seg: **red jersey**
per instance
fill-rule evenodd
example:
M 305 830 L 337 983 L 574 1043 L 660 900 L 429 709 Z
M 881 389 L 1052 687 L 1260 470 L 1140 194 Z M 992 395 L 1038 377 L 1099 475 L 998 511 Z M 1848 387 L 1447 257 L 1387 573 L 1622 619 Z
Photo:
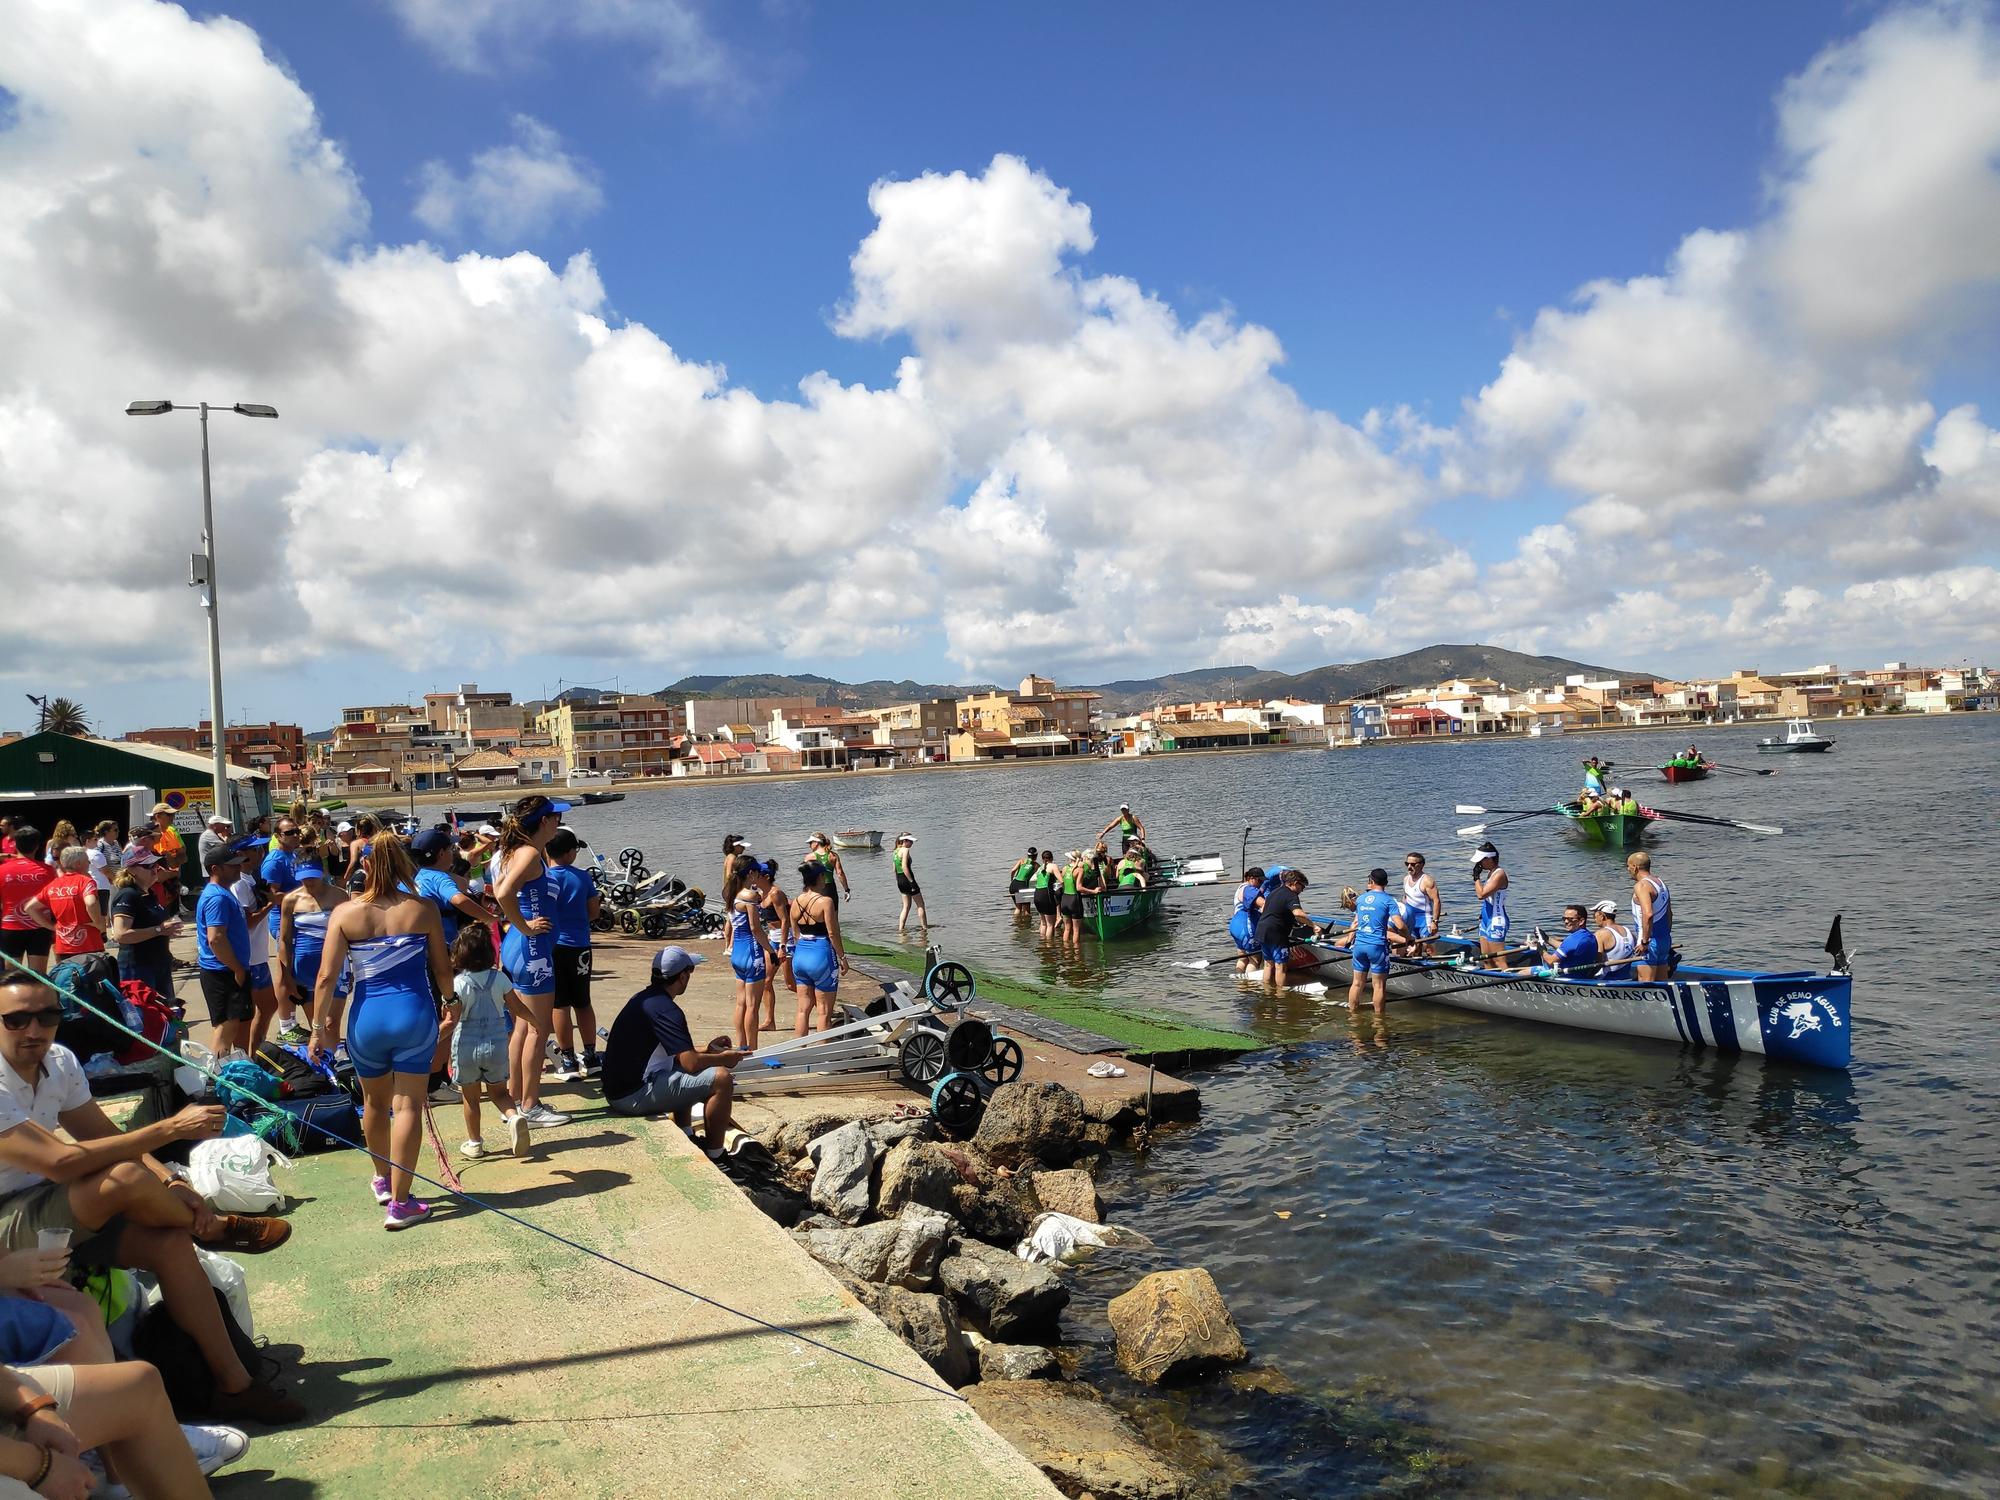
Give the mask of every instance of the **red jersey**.
M 21 909 L 28 899 L 37 895 L 56 878 L 56 872 L 39 860 L 28 859 L 15 855 L 0 862 L 0 929 L 12 931 L 37 931 L 37 925 L 26 918 Z
M 89 922 L 86 898 L 96 893 L 95 878 L 86 872 L 65 874 L 50 882 L 40 894 L 43 901 L 50 909 L 56 921 L 54 948 L 58 955 L 67 956 L 105 951 L 104 934 Z M 106 916 L 100 907 L 100 921 Z

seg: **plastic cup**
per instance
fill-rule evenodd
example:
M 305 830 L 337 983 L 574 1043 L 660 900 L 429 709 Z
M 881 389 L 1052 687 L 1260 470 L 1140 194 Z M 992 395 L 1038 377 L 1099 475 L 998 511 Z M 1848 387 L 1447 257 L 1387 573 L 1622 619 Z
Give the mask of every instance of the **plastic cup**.
M 63 1228 L 45 1228 L 38 1231 L 37 1246 L 40 1251 L 57 1250 L 67 1251 L 70 1247 L 71 1231 Z

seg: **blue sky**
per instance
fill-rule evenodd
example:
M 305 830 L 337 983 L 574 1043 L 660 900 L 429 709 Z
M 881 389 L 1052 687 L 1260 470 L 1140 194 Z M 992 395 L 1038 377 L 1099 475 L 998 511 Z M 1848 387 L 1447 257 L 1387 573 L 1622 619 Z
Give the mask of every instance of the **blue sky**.
M 444 257 L 526 251 L 557 267 L 582 250 L 594 260 L 610 324 L 644 324 L 683 360 L 726 367 L 729 382 L 768 402 L 798 400 L 798 381 L 818 370 L 877 391 L 891 387 L 921 336 L 843 337 L 831 326 L 855 288 L 848 260 L 877 226 L 869 184 L 959 171 L 975 177 L 1004 152 L 1089 210 L 1094 246 L 1065 257 L 1075 276 L 1128 278 L 1190 325 L 1209 312 L 1272 331 L 1285 353 L 1275 375 L 1308 406 L 1358 426 L 1367 412 L 1407 407 L 1438 429 L 1470 428 L 1464 404 L 1490 382 L 1545 308 L 1563 308 L 1586 282 L 1661 275 L 1691 231 L 1740 229 L 1774 217 L 1779 91 L 1820 53 L 1870 30 L 1885 7 L 1782 3 L 1612 7 L 1591 4 L 1200 7 L 689 5 L 715 75 L 697 86 L 659 84 L 646 43 L 553 25 L 524 41 L 493 32 L 457 56 L 414 20 L 426 0 L 342 6 L 249 3 L 193 13 L 242 20 L 310 98 L 366 201 L 367 222 L 346 248 L 428 242 Z M 610 624 L 565 651 L 472 641 L 454 663 L 343 643 L 309 659 L 252 661 L 232 673 L 230 712 L 324 720 L 343 697 L 387 697 L 469 676 L 529 694 L 559 678 L 650 686 L 687 670 L 786 670 L 964 679 L 1025 666 L 967 642 L 980 633 L 917 620 L 891 637 L 859 637 L 817 660 L 719 641 L 698 654 L 618 646 Z M 1062 676 L 1127 675 L 1239 657 L 1293 667 L 1470 634 L 1477 618 L 1425 626 L 1419 593 L 1346 578 L 1305 597 L 1317 634 L 1273 630 L 1247 595 L 1219 593 L 1213 614 L 1248 609 L 1254 624 L 1199 643 L 1146 637 L 1096 661 L 1053 654 Z M 1358 526 L 1424 531 L 1433 561 L 1455 546 L 1497 587 L 1532 529 L 1560 524 L 1593 495 L 1555 462 L 1516 464 L 1502 504 L 1488 475 L 1368 512 Z M 457 172 L 516 133 L 522 115 L 549 133 L 598 198 L 503 233 L 419 220 L 426 171 Z M 1991 325 L 1975 322 L 1956 340 L 1923 330 L 1920 393 L 1936 416 L 1968 402 L 1996 410 Z M 1673 668 L 1738 654 L 1736 643 L 1616 637 L 1617 609 L 1607 602 L 1599 643 L 1553 631 L 1525 645 Z M 191 717 L 202 688 L 197 662 L 131 674 L 105 702 L 116 725 Z M 1834 644 L 1894 653 L 1935 643 L 1916 625 Z M 947 476 L 945 504 L 960 507 L 990 473 L 978 464 Z M 1244 524 L 1284 512 L 1287 495 L 1249 485 Z M 1399 452 L 1411 475 L 1436 482 L 1451 450 Z M 984 637 L 1037 611 L 1009 593 L 994 604 Z M 1332 618 L 1373 604 L 1397 624 L 1364 629 Z M 326 437 L 333 448 L 393 449 L 366 430 Z M 198 647 L 191 596 L 170 602 Z M 962 582 L 941 562 L 922 588 Z M 1774 568 L 1773 599 L 1803 577 Z M 1384 553 L 1379 576 L 1410 562 Z

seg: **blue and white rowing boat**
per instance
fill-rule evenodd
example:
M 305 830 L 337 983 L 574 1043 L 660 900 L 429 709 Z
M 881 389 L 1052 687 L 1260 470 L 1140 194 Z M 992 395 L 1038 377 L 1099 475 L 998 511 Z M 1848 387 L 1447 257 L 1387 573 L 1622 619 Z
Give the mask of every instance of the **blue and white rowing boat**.
M 1682 964 L 1670 982 L 1559 977 L 1546 970 L 1481 968 L 1476 941 L 1441 937 L 1436 960 L 1398 960 L 1386 984 L 1390 996 L 1569 1027 L 1763 1055 L 1774 1060 L 1845 1069 L 1851 1059 L 1851 977 L 1840 954 L 1831 972 L 1764 972 Z M 1302 944 L 1293 951 L 1292 973 L 1312 969 L 1332 990 L 1344 989 L 1352 976 L 1348 950 L 1329 944 Z

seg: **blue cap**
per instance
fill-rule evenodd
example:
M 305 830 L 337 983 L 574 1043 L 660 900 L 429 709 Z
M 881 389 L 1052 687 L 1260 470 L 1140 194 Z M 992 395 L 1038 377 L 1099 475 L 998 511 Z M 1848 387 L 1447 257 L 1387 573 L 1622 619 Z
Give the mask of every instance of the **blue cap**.
M 451 835 L 442 827 L 431 827 L 418 832 L 409 843 L 412 851 L 427 859 L 433 858 L 452 844 Z
M 313 879 L 325 879 L 325 871 L 322 865 L 315 861 L 304 861 L 295 865 L 293 871 L 295 878 L 301 881 Z
M 551 811 L 558 815 L 563 814 L 571 810 L 572 804 L 562 801 L 553 801 L 551 804 Z
M 269 836 L 252 834 L 237 839 L 228 846 L 232 852 L 247 853 L 269 846 Z

